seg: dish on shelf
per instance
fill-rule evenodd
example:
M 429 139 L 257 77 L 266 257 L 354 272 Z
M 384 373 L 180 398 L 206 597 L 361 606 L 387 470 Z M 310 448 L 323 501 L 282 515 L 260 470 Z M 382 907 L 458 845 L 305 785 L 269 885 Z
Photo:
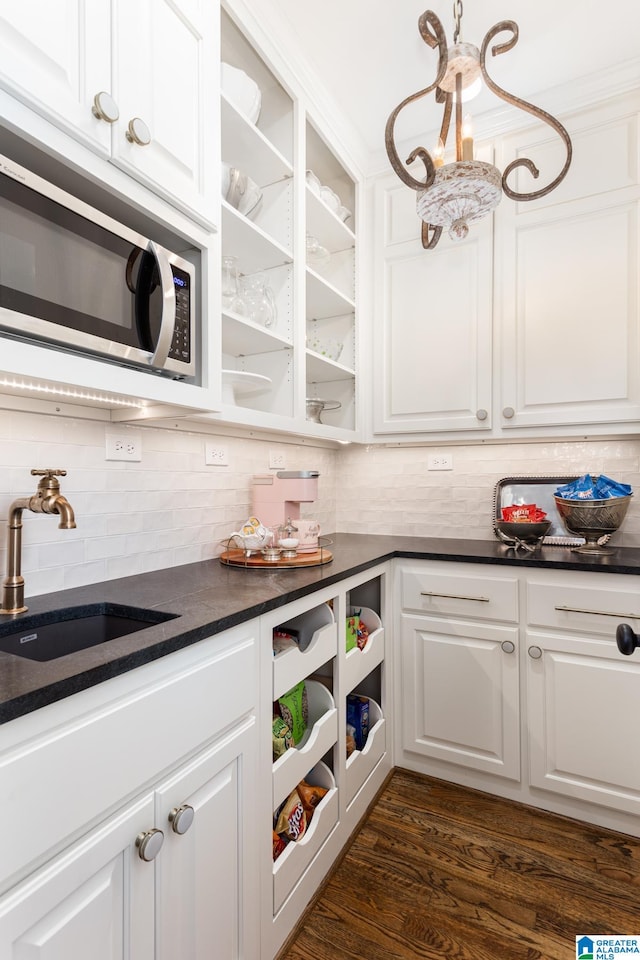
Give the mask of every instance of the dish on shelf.
M 328 338 L 324 339 L 316 337 L 307 338 L 307 347 L 314 352 L 335 362 L 338 361 L 342 353 L 344 345 L 343 342 L 335 338 Z
M 238 169 L 222 162 L 221 194 L 227 202 L 245 216 L 250 217 L 256 212 L 263 195 L 259 187 L 247 176 Z
M 257 83 L 253 80 L 242 70 L 222 61 L 221 66 L 221 87 L 224 94 L 251 123 L 255 124 L 259 118 L 261 107 L 261 91 Z
M 345 205 L 340 205 L 336 212 L 339 219 L 346 223 L 351 219 L 353 215 L 351 210 L 344 206 Z
M 306 170 L 306 183 L 309 188 L 316 196 L 320 197 L 322 185 L 319 179 L 312 170 Z
M 268 389 L 272 384 L 272 379 L 266 376 L 249 372 L 222 369 L 222 400 L 226 403 L 236 403 L 238 397 L 261 392 Z
M 341 206 L 341 201 L 338 195 L 329 187 L 322 185 L 320 191 L 320 197 L 327 207 L 335 213 L 338 211 Z
M 339 409 L 341 405 L 340 401 L 330 400 L 325 400 L 317 398 L 306 398 L 306 419 L 311 422 L 322 424 L 321 414 L 326 411 Z

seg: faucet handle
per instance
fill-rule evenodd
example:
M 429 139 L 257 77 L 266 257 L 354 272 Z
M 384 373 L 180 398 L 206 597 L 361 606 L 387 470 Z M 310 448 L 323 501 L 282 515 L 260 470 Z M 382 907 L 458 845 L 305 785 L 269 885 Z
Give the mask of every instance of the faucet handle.
M 32 468 L 30 472 L 32 476 L 54 477 L 55 476 L 67 476 L 67 471 L 63 469 L 54 469 L 50 468 L 44 469 L 40 469 Z

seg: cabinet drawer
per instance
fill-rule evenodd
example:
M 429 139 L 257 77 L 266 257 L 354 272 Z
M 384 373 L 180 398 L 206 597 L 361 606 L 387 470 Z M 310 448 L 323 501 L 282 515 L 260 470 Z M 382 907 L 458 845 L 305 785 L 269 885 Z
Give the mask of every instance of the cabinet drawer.
M 361 607 L 361 618 L 369 630 L 369 636 L 363 648 L 354 647 L 346 655 L 343 671 L 344 683 L 342 688 L 350 692 L 354 690 L 374 668 L 380 664 L 384 658 L 385 641 L 384 636 L 385 632 L 378 615 L 372 609 Z
M 348 758 L 346 764 L 346 800 L 349 805 L 368 778 L 384 754 L 386 747 L 386 723 L 379 705 L 373 700 L 369 699 L 370 730 L 362 751 L 355 750 Z
M 314 628 L 311 639 L 303 650 L 297 647 L 283 651 L 273 658 L 273 698 L 276 699 L 289 690 L 296 684 L 307 677 L 336 655 L 337 643 L 337 629 L 331 610 L 325 606 L 327 622 Z
M 636 630 L 640 629 L 640 583 L 633 577 L 624 577 L 628 583 L 617 581 L 613 583 L 605 584 L 602 576 L 595 574 L 595 580 L 587 574 L 581 574 L 579 585 L 575 580 L 556 577 L 556 582 L 551 583 L 542 578 L 530 578 L 527 587 L 527 620 L 530 625 L 574 632 L 602 635 L 613 639 L 618 622 L 629 622 Z
M 333 745 L 337 739 L 337 711 L 331 692 L 321 683 L 314 681 L 307 681 L 308 709 L 308 726 L 304 736 L 298 745 L 287 750 L 273 765 L 272 771 L 273 789 L 273 808 L 277 807 Z
M 401 586 L 402 606 L 404 610 L 418 612 L 438 617 L 445 616 L 465 617 L 475 620 L 482 619 L 509 622 L 518 622 L 518 581 L 516 577 L 498 575 L 492 570 L 485 570 L 477 574 L 445 571 L 444 566 L 438 569 L 415 567 L 403 569 L 401 573 Z
M 327 788 L 328 792 L 315 809 L 312 820 L 303 837 L 298 842 L 289 842 L 286 848 L 273 865 L 273 913 L 276 914 L 295 885 L 309 866 L 338 821 L 338 792 L 332 773 L 322 761 L 308 773 L 307 782 Z

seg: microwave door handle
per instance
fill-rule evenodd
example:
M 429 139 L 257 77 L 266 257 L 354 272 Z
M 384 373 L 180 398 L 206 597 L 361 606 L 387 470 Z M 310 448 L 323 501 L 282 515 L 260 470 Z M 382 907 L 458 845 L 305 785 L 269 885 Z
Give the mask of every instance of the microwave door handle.
M 150 358 L 149 364 L 160 369 L 165 367 L 172 341 L 175 328 L 176 308 L 176 301 L 173 274 L 166 251 L 152 240 L 149 245 L 149 251 L 154 257 L 157 264 L 162 292 L 162 309 L 159 336 L 154 352 Z

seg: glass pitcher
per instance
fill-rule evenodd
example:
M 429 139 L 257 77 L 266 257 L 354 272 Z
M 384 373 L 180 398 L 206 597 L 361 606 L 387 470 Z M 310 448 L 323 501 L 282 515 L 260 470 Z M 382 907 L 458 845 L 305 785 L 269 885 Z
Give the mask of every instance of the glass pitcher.
M 245 305 L 238 288 L 238 273 L 237 258 L 233 256 L 224 256 L 222 259 L 222 304 L 223 310 L 241 315 L 246 315 Z
M 240 288 L 244 309 L 244 314 L 253 321 L 265 327 L 271 327 L 275 324 L 277 317 L 277 310 L 273 292 L 267 281 L 264 273 L 257 273 L 249 276 L 243 276 L 240 280 Z

